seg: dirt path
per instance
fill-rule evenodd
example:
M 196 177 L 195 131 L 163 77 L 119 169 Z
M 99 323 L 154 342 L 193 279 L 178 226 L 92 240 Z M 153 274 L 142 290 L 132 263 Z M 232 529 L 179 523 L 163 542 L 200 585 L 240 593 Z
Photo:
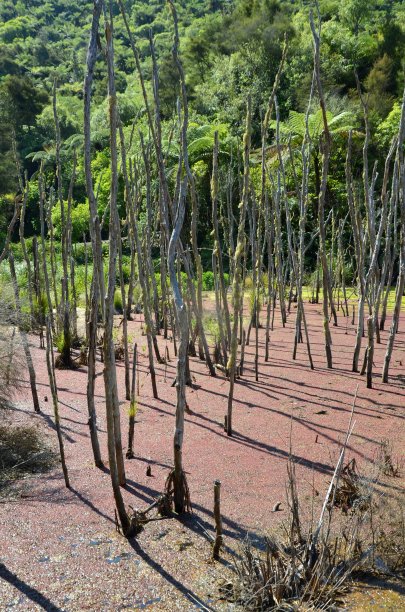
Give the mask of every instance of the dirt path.
M 405 438 L 405 316 L 401 320 L 388 385 L 379 382 L 387 332 L 382 334 L 382 345 L 376 345 L 374 389 L 366 390 L 364 378 L 349 371 L 356 330 L 341 317 L 338 328 L 333 328 L 334 371 L 325 369 L 320 306 L 307 304 L 315 371 L 309 370 L 304 345 L 300 345 L 297 362 L 291 359 L 294 319 L 293 312 L 284 330 L 277 319 L 271 338 L 270 362 L 263 364 L 264 334 L 261 330 L 259 383 L 254 381 L 253 346 L 247 347 L 245 377 L 236 385 L 234 411 L 234 436 L 228 439 L 222 426 L 227 404 L 228 382 L 221 376 L 210 378 L 203 362 L 191 359 L 194 388 L 187 393 L 191 413 L 186 419 L 184 458 L 195 513 L 181 522 L 170 520 L 151 523 L 132 545 L 116 534 L 109 476 L 93 467 L 86 412 L 86 368 L 73 372 L 57 371 L 57 379 L 67 459 L 73 491 L 66 491 L 59 469 L 31 480 L 24 496 L 0 505 L 1 540 L 0 547 L 0 610 L 114 610 L 151 608 L 155 610 L 230 609 L 218 600 L 218 580 L 226 575 L 226 566 L 209 564 L 210 547 L 203 530 L 212 531 L 213 480 L 222 480 L 222 506 L 226 542 L 230 546 L 248 531 L 258 542 L 265 531 L 285 518 L 285 477 L 292 430 L 292 453 L 296 460 L 300 494 L 309 501 L 322 499 L 349 419 L 355 388 L 359 384 L 355 427 L 349 450 L 363 470 L 371 470 L 370 464 L 376 456 L 378 443 L 384 438 L 391 440 L 395 456 L 404 458 Z M 130 324 L 131 340 L 137 339 L 141 374 L 139 405 L 135 434 L 135 460 L 126 461 L 128 484 L 124 493 L 126 502 L 141 509 L 161 492 L 172 461 L 175 391 L 171 386 L 176 371 L 173 349 L 169 342 L 171 363 L 157 368 L 158 400 L 153 399 L 147 370 L 146 341 L 140 333 L 140 316 Z M 15 418 L 36 422 L 55 441 L 51 399 L 48 387 L 44 351 L 39 350 L 37 338 L 31 339 L 43 415 L 33 416 L 27 383 L 16 401 Z M 106 443 L 102 369 L 95 386 L 99 428 L 104 458 Z M 120 362 L 118 372 L 122 401 L 123 442 L 127 439 L 127 403 L 124 399 L 124 368 Z M 399 496 L 403 480 L 394 478 L 384 491 L 392 500 Z M 282 501 L 281 512 L 270 512 L 277 501 Z M 145 476 L 148 464 L 152 469 L 152 477 Z

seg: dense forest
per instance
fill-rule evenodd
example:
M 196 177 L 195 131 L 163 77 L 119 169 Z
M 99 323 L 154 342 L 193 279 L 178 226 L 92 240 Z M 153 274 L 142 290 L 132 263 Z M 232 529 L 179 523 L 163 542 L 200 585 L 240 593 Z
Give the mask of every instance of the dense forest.
M 209 610 L 334 610 L 355 580 L 387 576 L 394 609 L 402 609 L 405 560 L 404 476 L 405 408 L 404 365 L 405 213 L 405 3 L 401 0 L 92 0 L 2 0 L 0 12 L 0 522 L 11 526 L 0 548 L 0 610 L 34 604 L 46 610 L 198 609 Z
M 190 112 L 191 163 L 197 177 L 201 209 L 205 209 L 209 200 L 209 160 L 215 128 L 220 130 L 221 149 L 229 153 L 235 137 L 241 136 L 247 92 L 252 95 L 252 148 L 260 149 L 260 125 L 282 53 L 284 35 L 288 40 L 288 61 L 281 77 L 279 92 L 280 117 L 296 140 L 302 137 L 304 118 L 311 82 L 312 42 L 308 18 L 310 3 L 271 0 L 216 1 L 178 2 L 179 29 Z M 57 104 L 62 143 L 62 157 L 65 198 L 68 186 L 70 152 L 76 147 L 78 155 L 77 175 L 74 188 L 73 221 L 75 237 L 81 236 L 87 225 L 82 154 L 83 86 L 86 53 L 91 15 L 91 2 L 66 2 L 57 0 L 46 2 L 4 0 L 0 8 L 0 168 L 1 228 L 3 238 L 18 185 L 12 143 L 14 138 L 22 166 L 31 175 L 38 169 L 41 159 L 50 173 L 55 162 L 55 141 L 52 106 L 53 87 L 57 88 Z M 370 163 L 386 152 L 398 122 L 404 75 L 403 63 L 405 8 L 402 1 L 328 0 L 320 3 L 323 24 L 321 58 L 328 111 L 333 119 L 334 138 L 331 167 L 334 178 L 329 191 L 330 205 L 341 206 L 344 189 L 344 174 L 339 168 L 346 144 L 345 136 L 349 127 L 359 133 L 354 159 L 361 156 L 362 111 L 356 89 L 355 70 L 367 93 L 371 136 Z M 153 37 L 159 65 L 159 83 L 163 138 L 169 142 L 178 92 L 176 70 L 171 53 L 171 17 L 164 2 L 128 2 L 124 3 L 137 46 L 147 89 L 151 91 L 152 62 L 149 38 Z M 128 132 L 133 131 L 131 143 L 134 152 L 139 146 L 139 131 L 147 134 L 144 102 L 124 24 L 117 5 L 115 10 L 115 77 L 121 121 Z M 93 162 L 96 184 L 100 179 L 99 207 L 105 207 L 108 178 L 109 133 L 106 110 L 106 65 L 98 60 L 94 82 L 92 124 L 92 144 L 96 152 Z M 28 237 L 39 230 L 36 185 L 32 184 L 25 223 Z M 175 162 L 177 151 L 173 141 L 169 157 Z M 200 218 L 201 232 L 207 231 L 204 214 Z M 314 132 L 318 130 L 315 117 Z

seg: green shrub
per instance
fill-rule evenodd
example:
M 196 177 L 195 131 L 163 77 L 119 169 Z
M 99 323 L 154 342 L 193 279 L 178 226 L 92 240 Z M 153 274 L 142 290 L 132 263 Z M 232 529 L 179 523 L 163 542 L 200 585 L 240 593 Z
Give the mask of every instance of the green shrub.
M 124 261 L 122 266 L 123 274 L 124 283 L 127 284 L 129 283 L 131 274 L 131 268 L 130 263 L 124 263 Z
M 203 324 L 209 335 L 212 335 L 215 341 L 216 341 L 219 336 L 219 327 L 217 318 L 211 315 L 206 315 L 203 319 Z
M 72 233 L 72 238 L 73 242 L 77 242 L 81 240 L 84 232 L 88 234 L 90 218 L 89 206 L 87 202 L 79 203 L 74 202 L 71 211 Z M 54 205 L 52 212 L 52 220 L 54 228 L 54 234 L 56 239 L 60 239 L 61 235 L 61 212 L 59 203 Z M 67 202 L 65 202 L 65 214 L 67 214 Z
M 251 290 L 253 287 L 253 280 L 251 275 L 246 275 L 245 280 L 245 291 Z
M 64 334 L 63 330 L 62 331 L 54 335 L 54 344 L 56 347 L 58 352 L 62 354 L 65 345 Z
M 121 291 L 120 289 L 116 289 L 115 293 L 114 294 L 114 308 L 116 313 L 121 314 L 123 313 L 123 305 Z
M 214 275 L 212 271 L 207 271 L 202 274 L 202 287 L 204 291 L 213 291 L 214 289 Z
M 39 296 L 34 295 L 33 299 L 34 313 L 35 317 L 38 322 L 45 320 L 45 314 L 47 311 L 48 303 L 46 294 L 42 291 Z

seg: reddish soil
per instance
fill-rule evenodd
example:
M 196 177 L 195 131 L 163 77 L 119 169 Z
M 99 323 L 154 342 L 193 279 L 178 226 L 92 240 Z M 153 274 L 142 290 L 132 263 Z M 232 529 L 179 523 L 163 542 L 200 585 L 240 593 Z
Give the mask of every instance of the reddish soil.
M 366 389 L 365 379 L 350 371 L 356 329 L 340 315 L 338 328 L 332 327 L 334 370 L 325 369 L 320 305 L 306 305 L 315 370 L 310 371 L 304 345 L 300 345 L 297 361 L 291 359 L 295 311 L 291 314 L 284 330 L 276 316 L 269 362 L 264 364 L 264 333 L 261 329 L 259 379 L 256 383 L 253 369 L 254 331 L 246 355 L 244 378 L 236 384 L 234 408 L 234 435 L 230 438 L 222 431 L 229 384 L 222 375 L 211 379 L 204 363 L 195 358 L 189 360 L 195 387 L 186 393 L 192 414 L 186 416 L 184 455 L 194 514 L 179 521 L 169 520 L 150 523 L 132 544 L 115 533 L 113 500 L 108 469 L 104 473 L 93 466 L 87 419 L 86 390 L 86 367 L 75 371 L 56 371 L 64 439 L 72 490 L 65 490 L 60 468 L 30 480 L 22 495 L 0 504 L 1 543 L 0 556 L 0 610 L 93 610 L 152 609 L 156 610 L 229 609 L 229 604 L 218 603 L 218 579 L 227 575 L 226 565 L 208 563 L 210 547 L 203 530 L 212 531 L 213 480 L 222 480 L 222 509 L 226 544 L 232 547 L 247 531 L 256 539 L 286 517 L 285 489 L 286 467 L 290 445 L 297 464 L 299 491 L 305 501 L 323 499 L 348 424 L 355 390 L 359 384 L 355 413 L 355 426 L 347 455 L 356 457 L 360 470 L 368 470 L 376 456 L 378 444 L 384 437 L 392 442 L 394 456 L 403 462 L 405 443 L 405 316 L 401 320 L 390 371 L 389 385 L 379 382 L 387 334 L 382 334 L 382 345 L 376 345 L 373 390 Z M 171 363 L 157 367 L 158 400 L 153 400 L 147 366 L 146 341 L 140 331 L 140 315 L 130 325 L 131 340 L 138 339 L 140 392 L 135 434 L 135 460 L 126 461 L 128 484 L 124 493 L 126 503 L 144 509 L 162 490 L 172 462 L 172 437 L 174 425 L 175 390 L 171 385 L 175 375 L 173 345 L 168 342 Z M 38 347 L 38 338 L 31 337 L 42 415 L 33 415 L 27 380 L 15 402 L 15 420 L 36 422 L 52 440 L 56 440 L 44 353 Z M 100 363 L 96 387 L 99 432 L 105 458 L 106 454 L 105 413 L 102 368 Z M 127 406 L 124 391 L 124 370 L 122 361 L 117 366 L 121 394 L 123 442 L 127 441 Z M 388 498 L 399 498 L 404 480 L 397 477 L 384 488 Z M 280 513 L 271 511 L 277 501 L 282 501 Z M 145 476 L 148 464 L 152 469 L 152 477 Z M 162 354 L 166 342 L 161 338 Z M 207 297 L 206 308 L 213 306 Z

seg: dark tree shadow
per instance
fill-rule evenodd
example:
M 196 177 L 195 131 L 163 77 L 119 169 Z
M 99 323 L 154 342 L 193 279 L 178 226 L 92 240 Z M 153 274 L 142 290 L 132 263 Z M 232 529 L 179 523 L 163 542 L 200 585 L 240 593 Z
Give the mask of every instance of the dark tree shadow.
M 152 559 L 141 547 L 139 543 L 136 539 L 128 540 L 129 544 L 136 554 L 153 570 L 161 576 L 171 585 L 175 588 L 191 603 L 199 609 L 208 610 L 212 612 L 216 610 L 210 606 L 167 571 L 157 562 Z
M 38 605 L 43 609 L 49 612 L 62 612 L 62 610 L 54 604 L 46 597 L 36 589 L 19 579 L 17 575 L 7 569 L 4 564 L 0 563 L 0 578 L 1 578 L 13 586 L 17 589 L 33 602 Z
M 81 493 L 72 487 L 70 489 L 73 494 L 78 498 L 78 500 L 90 508 L 90 509 L 101 517 L 114 524 L 115 524 L 115 521 L 109 516 L 103 512 L 98 508 L 88 499 Z

